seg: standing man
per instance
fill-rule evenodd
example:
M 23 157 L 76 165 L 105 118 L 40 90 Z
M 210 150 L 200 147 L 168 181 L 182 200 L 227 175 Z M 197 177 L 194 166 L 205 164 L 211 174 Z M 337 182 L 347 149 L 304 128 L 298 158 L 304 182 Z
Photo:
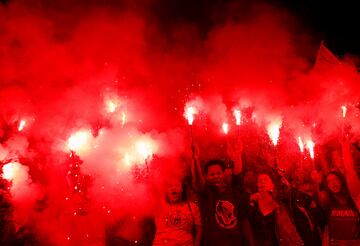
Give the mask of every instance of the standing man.
M 222 160 L 214 159 L 207 162 L 204 168 L 204 177 L 196 154 L 195 155 L 192 171 L 194 188 L 198 191 L 199 197 L 199 206 L 202 219 L 203 231 L 203 246 L 221 245 L 225 246 L 240 245 L 254 245 L 254 241 L 252 233 L 246 214 L 246 201 L 244 201 L 237 190 L 226 184 L 225 179 L 225 165 Z

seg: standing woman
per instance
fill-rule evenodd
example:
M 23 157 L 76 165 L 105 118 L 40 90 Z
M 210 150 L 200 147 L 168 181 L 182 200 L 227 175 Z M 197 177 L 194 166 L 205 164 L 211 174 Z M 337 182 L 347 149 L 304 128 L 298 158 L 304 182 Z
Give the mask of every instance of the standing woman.
M 293 246 L 304 245 L 292 221 L 286 208 L 277 198 L 277 190 L 271 174 L 265 173 L 259 173 L 257 180 L 257 193 L 250 195 L 249 219 L 253 229 L 256 245 L 263 246 L 270 246 L 295 245 Z
M 360 216 L 359 212 L 360 204 L 360 182 L 354 167 L 354 161 L 352 157 L 351 145 L 349 141 L 345 138 L 341 140 L 342 150 L 342 156 L 344 175 L 338 172 L 334 171 L 327 174 L 325 182 L 326 191 L 320 193 L 319 198 L 319 203 L 323 205 L 328 212 L 328 217 L 327 230 L 325 230 L 324 239 L 324 245 L 360 245 Z
M 346 178 L 341 173 L 334 171 L 331 172 L 326 175 L 325 185 L 326 191 L 320 195 L 321 202 L 326 210 L 328 211 L 327 224 L 327 229 L 324 237 L 325 245 L 360 245 L 360 218 L 359 211 L 353 198 L 348 188 Z
M 165 198 L 163 202 L 161 203 L 158 211 L 155 216 L 156 233 L 153 246 L 166 245 L 200 246 L 201 234 L 201 220 L 198 206 L 194 203 L 187 200 L 186 197 L 184 187 L 181 181 L 177 180 L 171 180 L 166 183 Z

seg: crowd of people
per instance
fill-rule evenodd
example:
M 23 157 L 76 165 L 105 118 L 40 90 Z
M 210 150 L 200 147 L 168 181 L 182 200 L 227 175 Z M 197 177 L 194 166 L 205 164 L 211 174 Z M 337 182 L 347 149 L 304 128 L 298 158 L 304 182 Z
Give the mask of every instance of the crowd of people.
M 152 245 L 257 245 L 261 246 L 286 245 L 360 245 L 360 218 L 359 214 L 360 202 L 359 196 L 360 184 L 351 150 L 351 144 L 347 141 L 342 141 L 340 150 L 333 152 L 331 158 L 333 164 L 327 168 L 312 168 L 297 167 L 291 175 L 285 172 L 276 166 L 265 165 L 261 168 L 243 167 L 241 157 L 232 160 L 212 159 L 202 163 L 199 158 L 199 151 L 194 149 L 193 162 L 191 169 L 191 180 L 182 181 L 175 179 L 167 182 L 164 204 L 155 216 L 155 238 Z
M 104 245 L 168 245 L 209 246 L 216 245 L 283 246 L 300 245 L 311 246 L 360 245 L 360 184 L 353 152 L 354 145 L 348 141 L 342 140 L 337 151 L 332 151 L 329 157 L 331 165 L 314 166 L 302 164 L 295 167 L 291 173 L 283 170 L 273 163 L 243 164 L 242 146 L 235 146 L 238 151 L 229 151 L 230 158 L 205 160 L 206 153 L 201 153 L 198 147 L 193 146 L 191 167 L 187 176 L 181 178 L 168 176 L 164 184 L 164 199 L 158 202 L 152 218 L 136 222 L 142 231 L 142 236 L 118 235 L 119 228 L 125 228 L 128 233 L 132 226 L 126 218 L 114 228 L 110 228 L 106 233 Z M 13 245 L 38 245 L 34 237 L 23 236 L 20 231 L 16 236 L 18 243 Z M 7 231 L 14 229 L 5 226 L 11 218 L 2 218 L 2 235 L 9 235 Z M 2 209 L 9 209 L 10 205 L 2 202 Z

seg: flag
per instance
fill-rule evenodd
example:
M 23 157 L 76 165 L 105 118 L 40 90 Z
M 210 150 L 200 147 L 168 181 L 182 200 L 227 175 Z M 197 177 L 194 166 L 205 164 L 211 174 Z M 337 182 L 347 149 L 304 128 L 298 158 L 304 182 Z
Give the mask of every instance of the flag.
M 314 67 L 314 70 L 322 71 L 327 70 L 329 70 L 335 67 L 336 66 L 341 64 L 340 60 L 325 46 L 323 41 L 322 41 L 319 49 Z

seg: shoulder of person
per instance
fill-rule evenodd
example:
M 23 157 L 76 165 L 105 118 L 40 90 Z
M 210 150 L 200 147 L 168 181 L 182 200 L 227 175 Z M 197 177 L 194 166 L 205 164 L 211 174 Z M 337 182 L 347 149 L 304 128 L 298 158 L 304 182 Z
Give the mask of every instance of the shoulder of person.
M 192 210 L 196 210 L 200 208 L 199 207 L 197 203 L 193 201 L 188 201 L 187 204 L 188 202 L 188 207 L 189 205 Z
M 186 202 L 191 206 L 197 206 L 197 201 L 189 200 Z
M 325 191 L 321 191 L 320 193 L 319 191 L 318 199 L 318 203 L 321 208 L 325 209 L 329 209 L 330 203 L 329 194 Z
M 354 196 L 354 201 L 356 206 L 359 212 L 360 210 L 360 194 L 358 195 L 355 197 Z

